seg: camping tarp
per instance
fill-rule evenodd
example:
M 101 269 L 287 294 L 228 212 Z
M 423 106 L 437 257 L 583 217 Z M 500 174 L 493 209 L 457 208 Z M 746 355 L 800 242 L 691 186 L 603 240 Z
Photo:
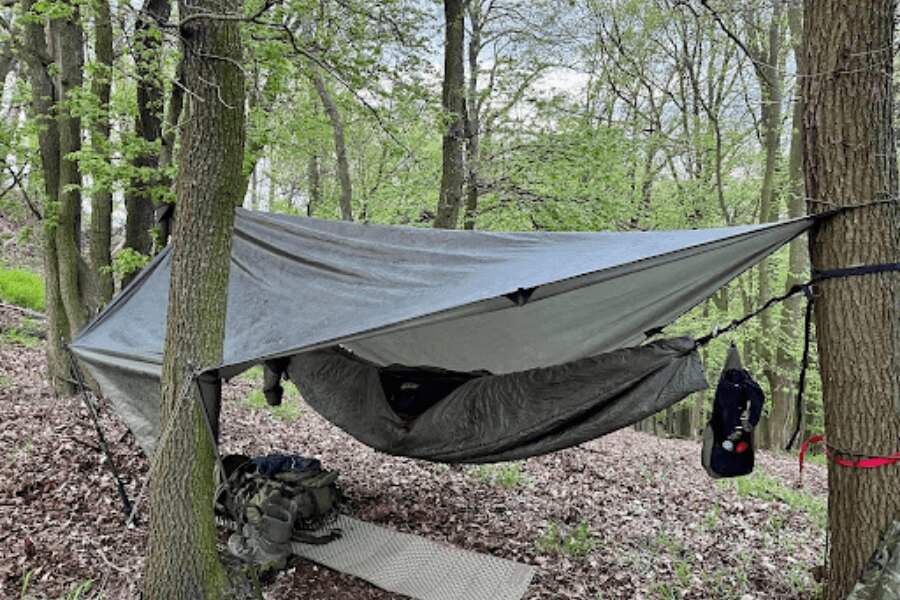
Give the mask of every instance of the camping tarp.
M 569 362 L 641 343 L 646 333 L 666 325 L 813 224 L 806 218 L 764 225 L 682 231 L 606 233 L 494 233 L 370 225 L 240 210 L 236 217 L 230 274 L 223 364 L 208 366 L 227 378 L 261 361 L 339 345 L 375 365 L 425 365 L 463 372 L 515 373 Z M 165 250 L 72 342 L 71 349 L 88 368 L 148 452 L 152 447 L 158 427 L 159 374 L 165 333 L 170 255 Z

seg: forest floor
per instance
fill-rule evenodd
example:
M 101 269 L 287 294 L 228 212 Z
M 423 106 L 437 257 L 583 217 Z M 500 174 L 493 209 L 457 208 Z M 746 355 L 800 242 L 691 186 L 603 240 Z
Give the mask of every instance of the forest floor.
M 626 429 L 577 448 L 516 463 L 484 467 L 453 467 L 384 455 L 365 447 L 317 415 L 292 390 L 284 407 L 272 410 L 259 403 L 258 381 L 244 375 L 228 386 L 222 419 L 223 451 L 257 455 L 280 451 L 319 457 L 327 468 L 338 470 L 353 516 L 390 528 L 536 566 L 537 574 L 525 598 L 789 599 L 814 598 L 817 586 L 811 575 L 824 558 L 825 467 L 809 464 L 800 483 L 796 457 L 760 452 L 755 475 L 732 482 L 713 482 L 699 464 L 699 442 L 658 438 Z M 147 520 L 126 529 L 114 482 L 97 446 L 97 437 L 86 407 L 78 396 L 55 397 L 44 381 L 43 343 L 27 334 L 35 329 L 15 307 L 0 307 L 0 407 L 0 598 L 20 599 L 26 578 L 29 598 L 57 598 L 89 580 L 91 593 L 110 599 L 137 598 L 147 541 Z M 296 559 L 265 592 L 268 599 L 397 598 L 357 579 Z M 147 472 L 148 462 L 110 405 L 100 402 L 100 421 L 131 496 L 136 497 Z M 146 495 L 139 502 L 143 515 L 148 511 Z

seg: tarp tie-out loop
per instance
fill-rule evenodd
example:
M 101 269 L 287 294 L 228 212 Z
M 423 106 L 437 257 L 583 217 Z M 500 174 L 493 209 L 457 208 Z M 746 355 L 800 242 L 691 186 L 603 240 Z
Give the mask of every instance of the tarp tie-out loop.
M 99 446 L 105 457 L 110 470 L 116 482 L 118 494 L 122 502 L 127 521 L 139 524 L 139 517 L 135 511 L 129 498 L 113 457 L 99 422 L 99 414 L 97 408 L 90 398 L 89 391 L 85 384 L 79 368 L 71 351 L 65 346 L 72 374 L 75 378 L 82 399 L 88 410 L 98 437 Z
M 900 463 L 900 451 L 888 456 L 861 456 L 858 458 L 850 460 L 837 456 L 835 450 L 837 450 L 842 454 L 853 455 L 852 453 L 844 452 L 830 446 L 825 441 L 823 435 L 816 435 L 811 437 L 802 444 L 799 455 L 799 465 L 801 476 L 803 470 L 805 454 L 809 445 L 818 443 L 823 447 L 826 457 L 833 462 L 842 466 L 856 468 L 875 468 Z

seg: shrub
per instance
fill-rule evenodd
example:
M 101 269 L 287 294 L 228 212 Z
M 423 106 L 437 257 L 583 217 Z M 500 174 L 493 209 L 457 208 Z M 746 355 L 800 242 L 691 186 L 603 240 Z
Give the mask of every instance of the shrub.
M 599 542 L 590 530 L 587 522 L 583 521 L 574 530 L 564 531 L 555 523 L 551 521 L 542 535 L 536 540 L 536 550 L 540 553 L 561 554 L 575 557 L 588 555 L 598 546 Z
M 505 488 L 512 488 L 526 483 L 519 463 L 511 463 L 507 464 L 490 464 L 480 465 L 469 472 L 478 482 Z
M 0 301 L 6 302 L 37 311 L 43 311 L 45 306 L 44 295 L 44 283 L 40 275 L 23 269 L 8 269 L 0 268 Z

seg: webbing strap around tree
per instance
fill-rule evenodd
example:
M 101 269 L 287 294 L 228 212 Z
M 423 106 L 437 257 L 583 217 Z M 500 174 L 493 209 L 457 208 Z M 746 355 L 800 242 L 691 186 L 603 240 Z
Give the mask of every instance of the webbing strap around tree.
M 883 263 L 871 265 L 864 265 L 814 272 L 814 276 L 808 283 L 799 285 L 807 299 L 804 327 L 804 345 L 795 407 L 796 413 L 795 428 L 784 450 L 791 450 L 800 432 L 802 424 L 803 396 L 805 388 L 806 374 L 808 368 L 811 340 L 811 332 L 812 310 L 815 299 L 815 295 L 811 292 L 811 286 L 827 280 L 839 278 L 851 277 L 892 272 L 900 272 L 900 263 Z
M 818 443 L 823 447 L 826 457 L 833 462 L 842 466 L 857 468 L 875 468 L 900 463 L 900 451 L 889 456 L 868 456 L 855 459 L 847 459 L 839 457 L 824 440 L 824 436 L 820 435 L 816 435 L 811 437 L 802 444 L 799 454 L 800 473 L 802 474 L 804 463 L 804 457 L 809 445 Z

